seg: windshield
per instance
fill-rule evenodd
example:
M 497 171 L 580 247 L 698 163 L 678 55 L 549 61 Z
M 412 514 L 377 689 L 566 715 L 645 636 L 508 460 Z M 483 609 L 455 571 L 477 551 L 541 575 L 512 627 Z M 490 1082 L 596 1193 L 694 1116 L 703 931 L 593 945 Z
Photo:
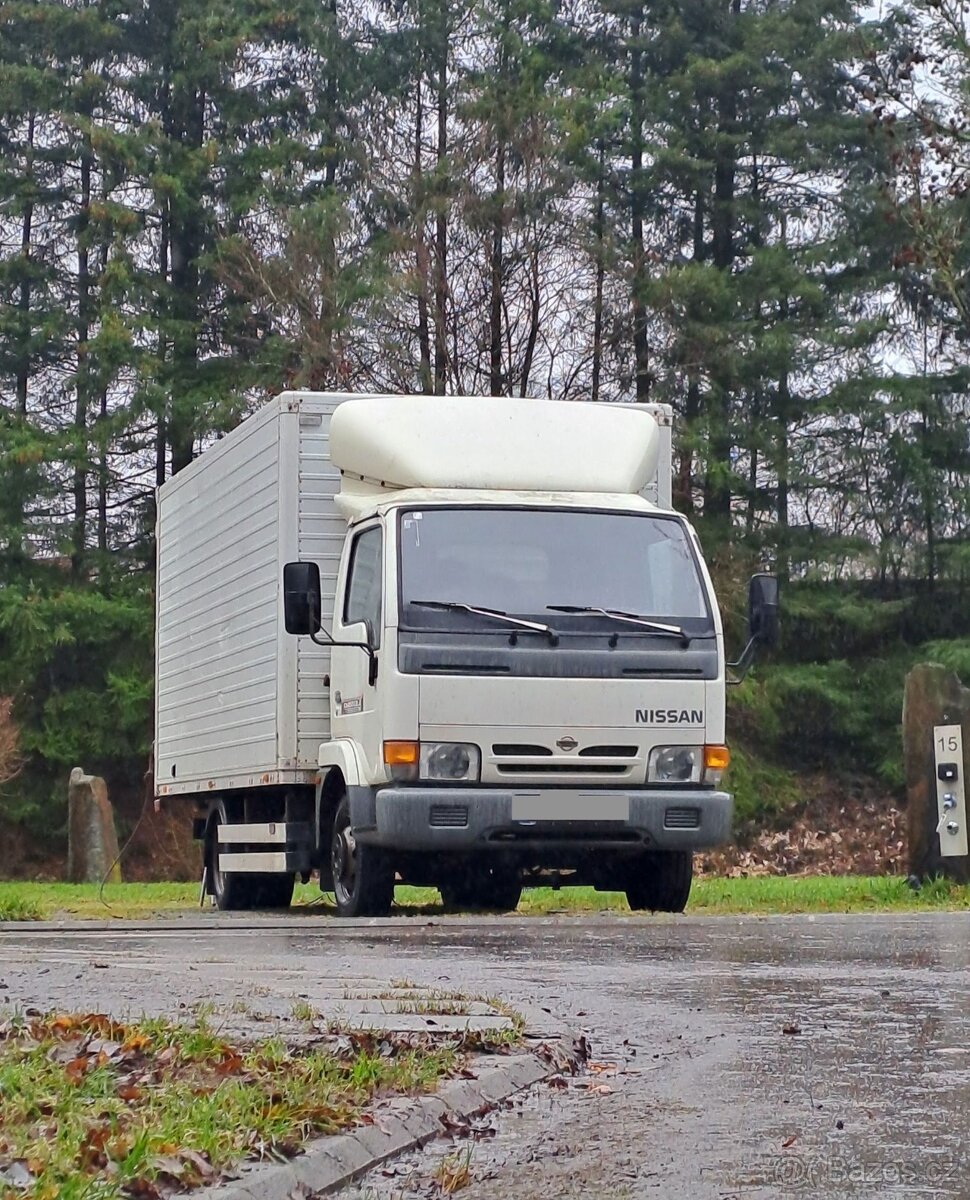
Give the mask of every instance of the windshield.
M 562 608 L 614 610 L 647 618 L 692 624 L 694 633 L 713 632 L 702 582 L 687 532 L 678 519 L 657 516 L 572 509 L 429 508 L 402 511 L 400 525 L 400 572 L 403 622 L 411 628 L 440 624 L 440 614 L 428 602 L 444 605 L 467 605 L 577 628 L 578 613 L 570 617 L 560 615 Z M 605 614 L 589 613 L 585 622 L 610 620 Z

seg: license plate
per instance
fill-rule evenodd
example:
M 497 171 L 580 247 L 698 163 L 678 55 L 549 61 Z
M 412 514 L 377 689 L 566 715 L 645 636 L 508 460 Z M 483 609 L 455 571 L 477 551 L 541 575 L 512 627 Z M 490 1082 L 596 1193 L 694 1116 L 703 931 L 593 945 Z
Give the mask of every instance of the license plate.
M 563 791 L 559 792 L 513 794 L 512 801 L 512 820 L 521 822 L 554 821 L 587 821 L 592 822 L 629 820 L 629 799 L 626 795 L 594 792 Z

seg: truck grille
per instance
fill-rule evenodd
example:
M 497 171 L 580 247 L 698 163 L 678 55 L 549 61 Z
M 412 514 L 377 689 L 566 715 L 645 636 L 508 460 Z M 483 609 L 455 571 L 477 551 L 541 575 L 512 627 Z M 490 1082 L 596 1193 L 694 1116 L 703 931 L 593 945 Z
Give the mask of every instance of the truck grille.
M 547 775 L 625 775 L 629 769 L 627 764 L 594 765 L 580 764 L 576 762 L 567 763 L 539 763 L 497 764 L 497 772 L 502 775 L 532 775 L 536 774 Z
M 466 828 L 468 823 L 468 813 L 467 806 L 461 805 L 450 805 L 439 804 L 431 806 L 429 816 L 429 826 L 436 828 Z
M 668 829 L 696 829 L 700 827 L 700 810 L 695 807 L 670 807 L 665 810 L 664 826 Z
M 544 779 L 561 785 L 572 781 L 587 782 L 598 777 L 629 780 L 643 771 L 643 760 L 638 746 L 629 744 L 597 744 L 578 746 L 570 735 L 571 746 L 564 750 L 557 745 L 534 743 L 496 743 L 491 746 L 491 764 L 494 775 L 504 780 L 515 778 L 531 782 Z

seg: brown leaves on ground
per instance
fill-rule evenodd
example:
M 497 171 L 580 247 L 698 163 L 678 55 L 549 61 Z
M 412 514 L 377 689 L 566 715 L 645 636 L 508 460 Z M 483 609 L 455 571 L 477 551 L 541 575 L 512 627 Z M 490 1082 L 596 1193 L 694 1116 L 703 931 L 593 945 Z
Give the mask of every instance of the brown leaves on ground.
M 63 1088 L 78 1090 L 95 1071 L 109 1070 L 104 1087 L 119 1103 L 109 1116 L 91 1116 L 80 1131 L 72 1151 L 73 1169 L 79 1176 L 111 1176 L 131 1154 L 136 1145 L 136 1107 L 166 1082 L 198 1078 L 197 1093 L 214 1090 L 225 1076 L 243 1073 L 243 1058 L 235 1049 L 212 1038 L 200 1059 L 182 1053 L 179 1047 L 101 1014 L 64 1014 L 8 1020 L 0 1024 L 0 1045 L 7 1044 L 15 1062 L 44 1049 L 44 1057 L 54 1069 L 60 1068 Z M 52 1085 L 50 1099 L 35 1102 L 34 1156 L 4 1160 L 10 1148 L 0 1136 L 0 1196 L 28 1193 L 36 1200 L 56 1200 L 58 1186 L 42 1182 L 54 1141 L 64 1138 L 56 1119 L 57 1087 Z M 140 1200 L 158 1200 L 215 1178 L 218 1172 L 204 1155 L 189 1147 L 166 1145 L 146 1159 L 144 1175 L 125 1181 L 124 1194 Z
M 868 781 L 837 781 L 821 776 L 808 785 L 817 793 L 798 814 L 786 816 L 786 827 L 763 829 L 746 839 L 741 835 L 737 844 L 697 856 L 696 864 L 698 871 L 724 877 L 803 874 L 866 875 L 906 874 L 906 813 Z

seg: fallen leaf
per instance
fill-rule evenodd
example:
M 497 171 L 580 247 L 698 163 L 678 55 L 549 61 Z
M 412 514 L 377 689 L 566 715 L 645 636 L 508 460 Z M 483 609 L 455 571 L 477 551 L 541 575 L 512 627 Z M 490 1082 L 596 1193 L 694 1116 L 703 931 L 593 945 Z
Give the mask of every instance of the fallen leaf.
M 122 1043 L 105 1038 L 92 1037 L 88 1042 L 85 1048 L 88 1053 L 97 1056 L 104 1055 L 107 1060 L 118 1056 L 122 1050 Z
M 78 1164 L 83 1168 L 101 1170 L 107 1165 L 108 1157 L 104 1150 L 112 1132 L 112 1128 L 108 1123 L 90 1128 L 82 1140 L 77 1155 Z
M 89 1056 L 82 1054 L 68 1062 L 65 1067 L 65 1074 L 69 1082 L 74 1083 L 79 1083 L 84 1077 L 88 1071 L 91 1060 Z
M 73 1039 L 55 1044 L 48 1053 L 47 1058 L 55 1064 L 65 1066 L 77 1058 L 82 1042 L 80 1038 Z
M 227 1049 L 223 1054 L 219 1061 L 215 1064 L 215 1073 L 221 1076 L 226 1076 L 238 1074 L 243 1070 L 243 1060 L 241 1056 L 233 1050 Z
M 790 1135 L 782 1144 L 782 1148 L 785 1149 L 790 1148 L 794 1144 L 797 1139 L 797 1135 Z
M 216 1173 L 216 1169 L 212 1165 L 203 1155 L 196 1151 L 190 1149 L 186 1149 L 181 1152 L 182 1159 L 193 1168 L 200 1181 L 210 1180 Z
M 140 1177 L 129 1181 L 124 1188 L 124 1194 L 136 1200 L 161 1200 L 161 1194 L 155 1184 L 147 1178 Z

